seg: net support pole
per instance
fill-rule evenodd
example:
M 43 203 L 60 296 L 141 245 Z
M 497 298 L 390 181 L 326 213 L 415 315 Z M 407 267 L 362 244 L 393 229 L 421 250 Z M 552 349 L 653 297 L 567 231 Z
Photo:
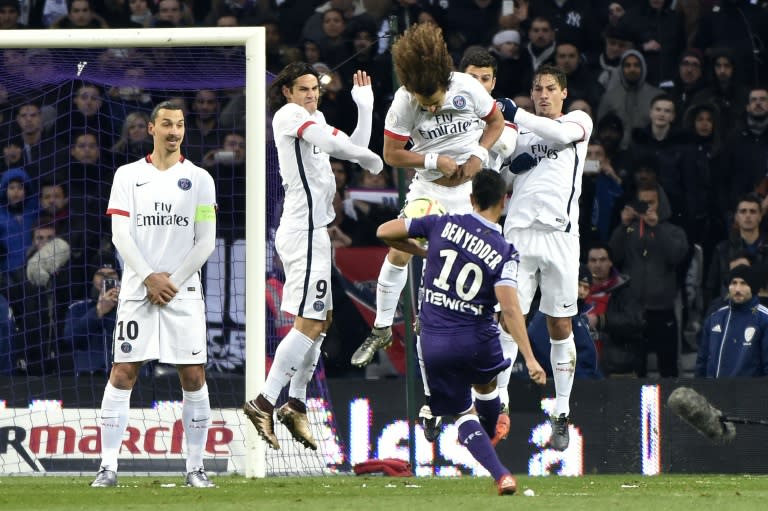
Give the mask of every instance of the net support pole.
M 0 48 L 107 48 L 164 47 L 246 46 L 246 129 L 247 133 L 246 156 L 246 254 L 246 396 L 252 396 L 264 386 L 265 370 L 266 312 L 264 306 L 266 262 L 266 189 L 265 82 L 266 64 L 264 27 L 190 27 L 186 28 L 148 29 L 5 30 L 0 32 Z M 247 425 L 245 472 L 246 477 L 264 477 L 266 473 L 264 445 L 258 439 L 255 429 Z

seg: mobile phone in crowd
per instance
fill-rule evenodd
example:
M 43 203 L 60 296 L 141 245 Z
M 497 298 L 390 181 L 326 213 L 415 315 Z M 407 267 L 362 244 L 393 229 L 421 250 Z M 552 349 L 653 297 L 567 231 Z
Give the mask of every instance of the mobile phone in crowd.
M 110 290 L 112 289 L 120 286 L 120 282 L 118 279 L 110 278 L 104 278 L 102 281 L 102 289 L 105 294 Z

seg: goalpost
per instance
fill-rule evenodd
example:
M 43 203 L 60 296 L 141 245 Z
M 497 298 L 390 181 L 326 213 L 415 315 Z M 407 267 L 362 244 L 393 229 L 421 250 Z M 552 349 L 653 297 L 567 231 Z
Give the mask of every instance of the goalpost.
M 24 30 L 0 31 L 0 48 L 118 48 L 151 47 L 238 46 L 245 46 L 246 76 L 246 119 L 248 143 L 246 147 L 246 236 L 245 249 L 248 255 L 246 266 L 246 293 L 248 297 L 245 315 L 248 325 L 246 331 L 245 396 L 253 397 L 262 386 L 265 376 L 265 343 L 266 313 L 261 298 L 265 295 L 266 240 L 265 169 L 266 152 L 265 119 L 265 43 L 263 27 L 229 27 L 223 28 L 121 29 L 85 30 Z M 264 477 L 266 473 L 264 445 L 258 438 L 254 429 L 248 425 L 246 435 L 245 476 Z

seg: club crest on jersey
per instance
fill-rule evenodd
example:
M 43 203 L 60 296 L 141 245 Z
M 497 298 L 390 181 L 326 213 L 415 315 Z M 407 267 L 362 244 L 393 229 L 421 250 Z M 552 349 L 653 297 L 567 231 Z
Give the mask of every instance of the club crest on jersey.
M 313 304 L 313 309 L 318 312 L 323 310 L 324 306 L 324 302 L 320 300 L 316 300 Z
M 192 185 L 191 181 L 187 178 L 182 178 L 178 180 L 177 184 L 179 188 L 185 191 L 189 190 L 190 189 Z
M 467 104 L 466 99 L 462 96 L 460 95 L 453 97 L 452 102 L 453 106 L 457 109 L 463 109 L 465 108 Z
M 126 342 L 125 342 L 121 344 L 120 348 L 123 353 L 129 353 L 132 351 L 132 347 L 130 343 Z

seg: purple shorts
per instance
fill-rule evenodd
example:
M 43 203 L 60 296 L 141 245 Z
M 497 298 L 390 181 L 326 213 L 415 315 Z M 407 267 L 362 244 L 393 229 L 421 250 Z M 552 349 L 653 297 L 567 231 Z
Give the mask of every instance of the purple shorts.
M 472 405 L 471 386 L 475 384 L 485 384 L 491 382 L 496 375 L 511 365 L 510 359 L 505 359 L 501 348 L 496 323 L 484 324 L 474 328 L 456 330 L 432 329 L 426 326 L 422 326 L 419 342 L 421 360 L 424 364 L 428 387 L 430 391 L 429 404 L 433 414 L 443 416 L 457 415 L 469 409 Z

